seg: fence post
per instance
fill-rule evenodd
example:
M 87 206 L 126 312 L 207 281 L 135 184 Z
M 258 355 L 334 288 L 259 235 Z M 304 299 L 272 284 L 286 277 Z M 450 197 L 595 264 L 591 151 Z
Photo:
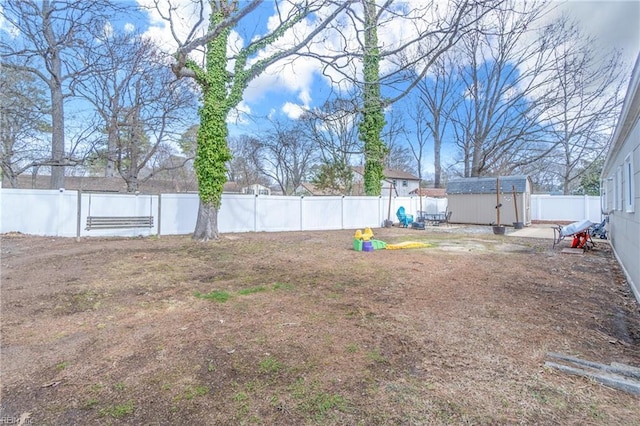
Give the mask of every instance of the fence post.
M 303 221 L 303 209 L 304 195 L 301 195 L 299 207 L 300 227 L 300 231 L 302 231 L 304 230 Z
M 77 194 L 77 213 L 76 218 L 77 222 L 76 227 L 76 241 L 80 242 L 81 224 L 81 205 L 82 191 L 78 189 Z
M 59 188 L 59 193 L 57 205 L 57 216 L 55 236 L 61 236 L 61 229 L 63 229 L 64 225 L 63 223 L 65 206 L 64 205 L 64 196 L 65 188 Z
M 254 199 L 254 232 L 257 232 L 257 225 L 258 207 L 258 194 L 255 194 Z
M 157 235 L 159 239 L 161 236 L 161 193 L 159 193 L 158 196 L 157 216 Z

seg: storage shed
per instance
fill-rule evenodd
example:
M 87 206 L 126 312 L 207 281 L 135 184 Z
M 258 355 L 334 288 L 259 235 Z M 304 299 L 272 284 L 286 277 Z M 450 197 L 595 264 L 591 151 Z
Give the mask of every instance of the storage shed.
M 483 177 L 458 179 L 449 181 L 446 189 L 448 201 L 448 210 L 452 212 L 450 222 L 454 223 L 487 225 L 496 224 L 497 218 L 496 206 L 498 198 L 496 188 L 498 178 L 500 183 L 499 198 L 501 204 L 500 211 L 500 224 L 512 226 L 516 219 L 516 206 L 518 215 L 518 221 L 527 225 L 531 225 L 531 192 L 532 186 L 531 179 L 527 176 L 503 176 L 499 177 Z M 514 201 L 514 190 L 515 192 L 515 204 Z

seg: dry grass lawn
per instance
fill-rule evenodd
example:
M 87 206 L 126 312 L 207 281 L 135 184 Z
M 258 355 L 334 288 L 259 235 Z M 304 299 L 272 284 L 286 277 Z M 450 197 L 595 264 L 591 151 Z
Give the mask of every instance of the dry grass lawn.
M 2 237 L 1 333 L 2 418 L 49 425 L 122 424 L 406 425 L 439 424 L 639 424 L 640 399 L 591 380 L 544 367 L 547 352 L 557 352 L 607 364 L 614 362 L 640 366 L 640 311 L 605 241 L 583 255 L 566 255 L 549 240 L 495 236 L 473 227 L 420 230 L 391 228 L 376 230 L 376 238 L 387 242 L 418 241 L 430 244 L 428 248 L 358 252 L 352 250 L 353 231 L 227 234 L 218 241 L 203 244 L 186 237 L 81 240 L 8 235 Z

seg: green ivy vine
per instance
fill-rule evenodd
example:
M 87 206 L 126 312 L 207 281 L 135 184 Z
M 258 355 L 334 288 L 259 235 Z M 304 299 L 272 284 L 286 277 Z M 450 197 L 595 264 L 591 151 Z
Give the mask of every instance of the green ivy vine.
M 371 0 L 365 0 L 365 43 L 363 59 L 364 88 L 363 99 L 363 115 L 359 127 L 360 137 L 364 144 L 365 167 L 364 172 L 364 187 L 366 195 L 380 195 L 384 176 L 384 159 L 387 154 L 388 150 L 381 138 L 381 134 L 385 124 L 379 81 L 379 65 L 380 57 L 378 45 L 375 2 Z

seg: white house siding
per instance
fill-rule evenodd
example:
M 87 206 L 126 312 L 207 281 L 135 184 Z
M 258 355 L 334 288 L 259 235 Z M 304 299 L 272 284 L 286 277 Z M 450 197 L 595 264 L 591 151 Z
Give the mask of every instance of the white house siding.
M 387 195 L 389 192 L 389 180 L 395 183 L 395 190 L 394 196 L 396 192 L 398 197 L 403 197 L 410 196 L 411 192 L 419 188 L 419 181 L 415 180 L 396 178 L 381 181 L 382 186 L 382 190 L 381 195 Z
M 638 301 L 640 302 L 640 121 L 640 56 L 639 54 L 629 85 L 621 114 L 612 139 L 610 150 L 605 161 L 602 174 L 602 199 L 603 213 L 609 214 L 609 238 L 617 258 L 624 271 Z

